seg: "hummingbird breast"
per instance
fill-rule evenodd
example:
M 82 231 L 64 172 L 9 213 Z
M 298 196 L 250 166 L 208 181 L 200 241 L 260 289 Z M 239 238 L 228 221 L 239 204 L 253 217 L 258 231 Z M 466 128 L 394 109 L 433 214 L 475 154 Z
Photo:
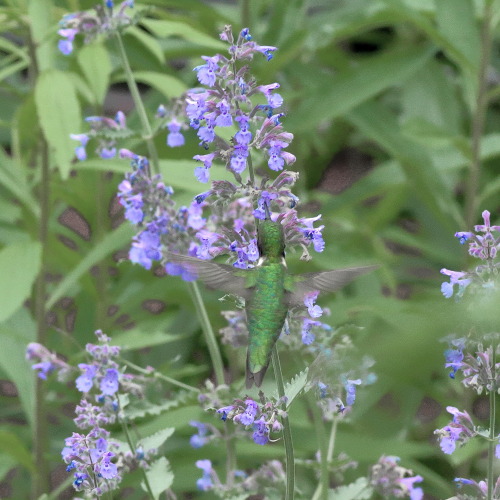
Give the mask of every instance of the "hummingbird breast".
M 256 268 L 256 282 L 254 292 L 247 305 L 247 318 L 249 333 L 248 361 L 250 372 L 258 372 L 268 365 L 273 348 L 281 332 L 287 313 L 287 307 L 284 300 L 285 291 L 284 284 L 286 269 L 281 263 L 269 263 Z

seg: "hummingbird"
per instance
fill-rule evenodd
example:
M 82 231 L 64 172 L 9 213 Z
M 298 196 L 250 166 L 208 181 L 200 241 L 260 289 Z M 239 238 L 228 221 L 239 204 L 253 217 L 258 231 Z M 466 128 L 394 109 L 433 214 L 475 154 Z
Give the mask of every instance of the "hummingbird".
M 260 257 L 255 267 L 250 269 L 237 269 L 230 265 L 218 263 L 168 252 L 168 259 L 181 265 L 209 288 L 240 296 L 244 299 L 249 336 L 246 363 L 246 389 L 252 388 L 253 384 L 260 387 L 269 365 L 273 348 L 279 337 L 283 328 L 289 309 L 299 306 L 304 306 L 304 297 L 309 292 L 332 292 L 338 290 L 356 278 L 377 268 L 379 266 L 368 266 L 339 269 L 295 275 L 289 273 L 285 258 L 285 240 L 282 224 L 268 218 L 257 221 L 257 244 Z

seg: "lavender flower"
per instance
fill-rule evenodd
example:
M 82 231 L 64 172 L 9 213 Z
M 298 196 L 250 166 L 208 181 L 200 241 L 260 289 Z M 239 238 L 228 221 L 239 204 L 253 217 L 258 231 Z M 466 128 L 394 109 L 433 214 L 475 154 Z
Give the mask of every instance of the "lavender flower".
M 419 500 L 423 499 L 423 491 L 420 487 L 415 487 L 415 483 L 423 482 L 422 476 L 412 476 L 413 472 L 399 465 L 400 458 L 392 456 L 382 456 L 376 464 L 372 466 L 370 478 L 370 483 L 384 498 L 391 496 L 398 498 L 409 498 L 412 500 Z
M 93 11 L 86 11 L 69 14 L 64 16 L 59 23 L 61 27 L 57 33 L 63 38 L 58 42 L 58 47 L 62 54 L 69 55 L 72 53 L 74 48 L 73 43 L 76 35 L 84 35 L 84 43 L 89 43 L 101 35 L 111 36 L 115 30 L 128 26 L 133 22 L 132 18 L 126 14 L 126 8 L 134 5 L 133 0 L 126 0 L 121 3 L 119 9 L 112 9 L 113 2 L 107 0 L 107 9 L 103 9 L 101 5 L 97 5 Z
M 73 368 L 62 360 L 58 358 L 56 354 L 52 353 L 41 344 L 37 343 L 29 343 L 26 350 L 26 359 L 31 361 L 34 360 L 38 360 L 39 362 L 32 365 L 32 369 L 38 372 L 38 377 L 43 380 L 46 380 L 49 375 L 54 372 L 58 372 L 58 381 L 66 381 Z
M 441 273 L 450 277 L 450 281 L 442 283 L 441 290 L 446 299 L 452 297 L 455 292 L 455 285 L 458 285 L 457 298 L 461 298 L 467 288 L 472 289 L 477 292 L 484 291 L 487 293 L 493 289 L 497 289 L 497 281 L 498 271 L 500 264 L 495 262 L 498 251 L 500 247 L 500 226 L 491 225 L 490 218 L 490 212 L 486 210 L 482 212 L 484 224 L 473 226 L 476 233 L 468 232 L 457 232 L 455 235 L 461 244 L 469 243 L 469 254 L 474 257 L 480 259 L 485 263 L 478 266 L 473 271 L 453 271 L 443 268 Z
M 238 399 L 234 400 L 232 405 L 223 407 L 216 410 L 223 421 L 232 420 L 235 424 L 239 424 L 246 428 L 252 430 L 252 438 L 255 443 L 261 445 L 267 444 L 270 440 L 270 436 L 271 432 L 280 432 L 282 428 L 279 418 L 286 416 L 286 412 L 281 408 L 282 401 L 278 400 L 262 400 L 261 404 L 249 398 L 243 401 Z

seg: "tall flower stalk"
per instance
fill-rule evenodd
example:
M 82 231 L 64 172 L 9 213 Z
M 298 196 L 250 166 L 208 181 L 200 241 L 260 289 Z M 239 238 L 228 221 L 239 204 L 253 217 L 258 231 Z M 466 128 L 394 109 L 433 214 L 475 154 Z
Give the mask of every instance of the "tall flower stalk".
M 500 248 L 500 226 L 491 224 L 491 213 L 486 210 L 482 212 L 483 224 L 475 225 L 474 232 L 457 232 L 456 236 L 462 244 L 467 244 L 469 255 L 480 260 L 480 264 L 468 271 L 454 271 L 442 268 L 441 272 L 451 280 L 443 283 L 441 288 L 443 295 L 447 298 L 454 296 L 456 300 L 463 300 L 468 311 L 472 313 L 478 309 L 486 314 L 480 314 L 483 324 L 474 325 L 473 333 L 464 338 L 447 337 L 449 348 L 445 351 L 446 367 L 450 369 L 449 376 L 454 379 L 460 374 L 464 386 L 480 394 L 489 394 L 489 429 L 485 431 L 475 424 L 468 412 L 450 406 L 446 409 L 453 417 L 452 422 L 444 427 L 435 431 L 439 439 L 441 448 L 445 454 L 452 454 L 458 446 L 461 446 L 473 438 L 486 440 L 488 453 L 486 477 L 486 481 L 477 481 L 466 478 L 456 478 L 455 481 L 460 488 L 472 490 L 476 498 L 491 500 L 498 497 L 500 490 L 500 478 L 495 478 L 495 458 L 500 458 L 500 443 L 496 428 L 496 399 L 500 385 L 499 374 L 500 364 L 497 360 L 500 333 L 495 324 L 490 322 L 486 310 L 497 304 L 499 286 L 498 277 L 500 266 L 498 259 L 498 252 Z M 456 496 L 461 499 L 469 498 L 466 493 L 460 493 Z

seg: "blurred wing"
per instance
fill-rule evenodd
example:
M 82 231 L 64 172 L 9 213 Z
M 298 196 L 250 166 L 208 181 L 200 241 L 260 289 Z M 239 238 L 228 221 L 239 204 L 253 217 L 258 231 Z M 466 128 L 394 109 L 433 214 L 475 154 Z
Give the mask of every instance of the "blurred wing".
M 304 296 L 308 293 L 313 291 L 328 292 L 333 292 L 340 289 L 352 281 L 357 277 L 377 269 L 380 266 L 364 266 L 357 267 L 317 272 L 307 273 L 295 276 L 293 289 L 287 297 L 290 306 L 303 305 Z
M 251 293 L 248 287 L 248 279 L 245 275 L 252 271 L 246 271 L 238 270 L 229 265 L 216 263 L 211 261 L 207 261 L 188 256 L 171 253 L 169 252 L 167 256 L 169 261 L 179 264 L 191 274 L 204 283 L 208 288 L 222 291 L 240 296 L 247 300 L 250 297 Z

